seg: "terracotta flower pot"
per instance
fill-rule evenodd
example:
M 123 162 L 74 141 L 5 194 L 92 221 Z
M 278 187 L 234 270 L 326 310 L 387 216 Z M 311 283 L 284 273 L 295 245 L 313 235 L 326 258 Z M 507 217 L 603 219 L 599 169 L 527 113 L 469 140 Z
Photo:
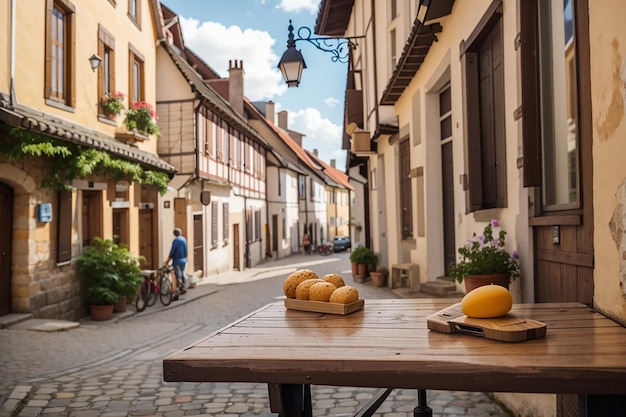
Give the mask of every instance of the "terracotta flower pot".
M 374 285 L 378 287 L 383 287 L 387 285 L 387 277 L 385 274 L 378 272 L 370 272 L 370 276 Z
M 358 273 L 357 268 L 357 263 L 355 262 L 351 262 L 352 277 L 353 276 L 354 278 L 357 274 Z
M 509 289 L 510 278 L 510 274 L 481 274 L 479 275 L 469 275 L 466 277 L 464 279 L 465 286 L 468 293 L 474 289 L 481 286 L 493 284 L 502 286 Z
M 367 274 L 367 264 L 357 264 L 357 276 L 366 276 Z
M 97 321 L 101 321 L 110 320 L 113 316 L 114 305 L 90 305 L 90 312 L 92 320 Z
M 127 306 L 127 298 L 125 297 L 120 297 L 114 306 L 114 312 L 126 312 Z

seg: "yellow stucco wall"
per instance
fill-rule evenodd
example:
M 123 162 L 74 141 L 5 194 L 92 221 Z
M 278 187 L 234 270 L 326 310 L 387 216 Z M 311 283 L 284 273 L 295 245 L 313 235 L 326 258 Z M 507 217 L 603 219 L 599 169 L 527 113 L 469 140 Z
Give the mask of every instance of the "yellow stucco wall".
M 10 21 L 11 1 L 5 1 L 0 4 L 0 91 L 7 92 L 9 91 L 10 81 L 10 35 L 11 30 L 10 25 Z
M 109 135 L 125 131 L 123 124 L 123 113 L 117 120 L 117 127 L 98 120 L 98 74 L 90 68 L 89 57 L 98 52 L 98 25 L 100 24 L 115 37 L 115 89 L 127 95 L 129 88 L 129 44 L 144 56 L 144 70 L 145 100 L 154 106 L 156 99 L 156 33 L 149 0 L 141 0 L 141 30 L 128 18 L 127 2 L 118 2 L 116 7 L 107 1 L 74 0 L 76 32 L 74 51 L 76 87 L 75 96 L 76 107 L 70 111 L 47 105 L 44 97 L 46 8 L 44 0 L 36 1 L 17 1 L 15 37 L 15 86 L 17 101 L 45 112 L 103 132 Z M 139 143 L 137 147 L 156 153 L 156 139 Z M 9 21 L 10 6 L 3 6 L 9 2 L 3 2 L 2 11 L 0 15 L 0 22 Z M 3 74 L 7 65 L 3 64 L 0 73 L 0 87 L 4 91 L 8 91 L 8 82 Z M 2 25 L 3 29 L 9 35 L 8 25 Z M 0 48 L 0 58 L 4 57 L 4 48 Z M 128 96 L 124 102 L 128 107 Z M 6 41 L 3 35 L 1 43 Z M 3 63 L 9 61 L 2 59 Z
M 594 228 L 595 258 L 594 283 L 595 287 L 594 305 L 606 314 L 626 324 L 626 167 L 623 160 L 626 153 L 626 122 L 625 111 L 626 85 L 626 31 L 624 27 L 624 13 L 615 13 L 616 10 L 623 10 L 623 2 L 619 0 L 605 0 L 601 7 L 590 1 L 590 15 L 591 86 L 593 131 L 593 156 Z

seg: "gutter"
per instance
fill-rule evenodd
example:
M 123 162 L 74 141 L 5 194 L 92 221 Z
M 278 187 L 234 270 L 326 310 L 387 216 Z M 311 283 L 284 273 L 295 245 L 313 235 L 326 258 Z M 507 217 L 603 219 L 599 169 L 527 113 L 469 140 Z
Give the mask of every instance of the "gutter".
M 14 81 L 15 73 L 15 40 L 16 12 L 16 0 L 11 0 L 11 24 L 10 45 L 10 106 L 14 108 L 17 104 L 17 100 L 15 90 L 15 85 Z

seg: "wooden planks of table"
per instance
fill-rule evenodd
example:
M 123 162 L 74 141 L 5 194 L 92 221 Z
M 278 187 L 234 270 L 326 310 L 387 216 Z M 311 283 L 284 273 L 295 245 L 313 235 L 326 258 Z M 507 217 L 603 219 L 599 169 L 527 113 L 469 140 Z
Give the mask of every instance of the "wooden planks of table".
M 467 391 L 584 394 L 626 394 L 626 329 L 587 306 L 574 303 L 515 304 L 511 314 L 547 323 L 546 337 L 520 342 L 501 342 L 463 334 L 446 334 L 427 330 L 426 317 L 450 305 L 450 299 L 391 300 L 366 300 L 364 309 L 347 315 L 339 315 L 287 310 L 282 302 L 272 303 L 229 325 L 163 360 L 164 380 L 171 382 L 261 382 L 288 389 L 280 391 L 283 397 L 294 392 L 293 387 L 316 385 L 456 390 Z

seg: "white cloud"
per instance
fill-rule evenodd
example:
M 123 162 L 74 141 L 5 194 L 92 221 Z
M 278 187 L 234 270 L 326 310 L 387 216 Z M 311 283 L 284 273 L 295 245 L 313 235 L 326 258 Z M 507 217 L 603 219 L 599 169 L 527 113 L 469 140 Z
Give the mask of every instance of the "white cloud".
M 335 107 L 339 102 L 339 100 L 337 98 L 333 97 L 329 97 L 325 99 L 324 100 L 324 101 L 328 107 Z
M 181 25 L 184 34 L 185 44 L 202 58 L 208 64 L 223 77 L 228 77 L 228 60 L 242 61 L 245 74 L 245 94 L 251 101 L 259 101 L 284 94 L 287 89 L 280 72 L 275 66 L 279 59 L 271 48 L 275 41 L 267 32 L 258 30 L 248 29 L 243 30 L 237 26 L 227 27 L 220 23 L 214 22 L 201 22 L 197 19 L 180 17 Z
M 307 108 L 294 112 L 288 112 L 288 118 L 289 128 L 306 135 L 303 141 L 303 147 L 311 151 L 318 149 L 320 159 L 329 164 L 331 159 L 337 160 L 337 167 L 342 170 L 346 155 L 346 151 L 342 149 L 342 128 L 328 119 L 323 118 L 319 110 L 312 108 Z
M 281 0 L 279 4 L 275 7 L 289 13 L 297 13 L 303 11 L 307 11 L 312 14 L 318 13 L 320 0 Z

